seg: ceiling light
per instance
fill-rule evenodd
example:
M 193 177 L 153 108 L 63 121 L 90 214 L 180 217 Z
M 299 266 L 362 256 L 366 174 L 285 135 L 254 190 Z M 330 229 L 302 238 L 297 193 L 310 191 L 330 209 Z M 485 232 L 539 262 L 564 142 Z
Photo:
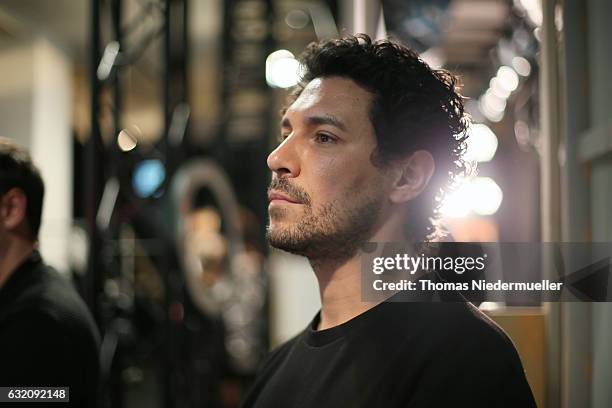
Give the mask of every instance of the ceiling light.
M 526 77 L 530 75 L 531 71 L 531 66 L 528 60 L 524 58 L 519 56 L 515 56 L 512 60 L 512 65 L 515 71 L 520 75 L 524 77 Z
M 496 76 L 499 82 L 499 85 L 506 89 L 507 91 L 512 92 L 516 90 L 519 84 L 519 79 L 517 73 L 511 68 L 507 66 L 501 66 L 498 70 Z
M 498 147 L 498 141 L 497 137 L 487 125 L 478 123 L 471 126 L 468 133 L 467 144 L 467 149 L 463 159 L 470 161 L 485 162 L 490 161 L 494 156 Z
M 444 216 L 454 218 L 465 217 L 473 213 L 480 215 L 491 215 L 497 212 L 503 199 L 503 194 L 501 189 L 494 180 L 488 177 L 476 177 L 467 181 L 446 197 L 441 208 L 441 212 Z
M 300 79 L 301 69 L 299 62 L 296 60 L 294 55 L 289 50 L 278 50 L 269 55 L 266 60 L 266 81 L 271 87 L 280 88 L 289 88 L 296 85 Z

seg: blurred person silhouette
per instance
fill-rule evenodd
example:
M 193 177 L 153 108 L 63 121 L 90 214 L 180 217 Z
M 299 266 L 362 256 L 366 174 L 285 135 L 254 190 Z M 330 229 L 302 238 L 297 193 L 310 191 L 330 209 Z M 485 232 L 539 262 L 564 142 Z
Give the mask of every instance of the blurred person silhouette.
M 44 386 L 69 387 L 70 403 L 60 403 L 61 407 L 96 407 L 96 396 L 99 374 L 99 334 L 93 319 L 85 304 L 69 281 L 52 268 L 44 263 L 37 248 L 37 238 L 41 220 L 44 192 L 43 180 L 27 151 L 7 139 L 0 138 L 0 387 L 25 386 L 40 387 Z M 38 401 L 31 406 L 43 406 Z M 18 406 L 28 405 L 19 402 Z
M 366 34 L 310 44 L 300 58 L 304 72 L 282 116 L 280 145 L 266 159 L 273 176 L 268 190 L 269 210 L 268 240 L 273 247 L 308 258 L 318 281 L 322 308 L 304 331 L 271 352 L 263 362 L 251 390 L 244 400 L 244 407 L 319 407 L 534 407 L 535 403 L 515 346 L 502 329 L 459 295 L 450 302 L 402 302 L 401 291 L 382 303 L 362 300 L 360 248 L 367 242 L 436 242 L 443 236 L 436 221 L 439 192 L 466 171 L 462 159 L 468 123 L 455 76 L 444 70 L 433 70 L 411 50 L 398 43 L 387 40 L 373 42 Z

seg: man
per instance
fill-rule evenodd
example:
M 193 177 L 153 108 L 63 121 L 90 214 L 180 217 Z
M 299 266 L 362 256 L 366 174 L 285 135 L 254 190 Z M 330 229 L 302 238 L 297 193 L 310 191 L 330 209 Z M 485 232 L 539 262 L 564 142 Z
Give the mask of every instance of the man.
M 60 404 L 69 407 L 95 407 L 99 365 L 98 360 L 98 331 L 84 303 L 70 284 L 52 268 L 44 264 L 36 247 L 38 231 L 40 226 L 44 192 L 44 185 L 41 177 L 26 151 L 6 139 L 0 138 L 0 387 L 48 386 L 69 387 L 70 404 Z M 32 406 L 41 406 L 39 402 Z
M 297 336 L 272 352 L 264 361 L 244 407 L 529 407 L 536 406 L 515 348 L 503 331 L 468 302 L 362 302 L 360 248 L 365 242 L 426 242 L 440 238 L 435 218 L 440 190 L 466 169 L 461 162 L 467 122 L 454 76 L 445 71 L 431 69 L 412 51 L 392 41 L 372 42 L 366 35 L 311 44 L 300 59 L 306 72 L 282 118 L 282 143 L 267 157 L 271 173 L 268 238 L 273 247 L 307 257 L 318 279 L 322 308 L 309 326 Z

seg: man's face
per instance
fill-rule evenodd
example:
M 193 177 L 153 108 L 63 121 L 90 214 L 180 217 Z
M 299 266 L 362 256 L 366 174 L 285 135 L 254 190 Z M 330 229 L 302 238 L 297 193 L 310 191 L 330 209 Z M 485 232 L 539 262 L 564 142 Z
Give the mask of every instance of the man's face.
M 352 256 L 361 244 L 369 239 L 376 228 L 379 217 L 386 201 L 386 179 L 383 171 L 372 164 L 370 157 L 376 146 L 376 137 L 368 115 L 373 96 L 350 79 L 336 77 L 314 79 L 308 84 L 301 94 L 287 110 L 282 120 L 282 142 L 269 156 L 267 162 L 273 174 L 268 193 L 270 200 L 269 210 L 270 220 L 267 235 L 272 246 L 313 259 L 328 258 L 346 258 Z

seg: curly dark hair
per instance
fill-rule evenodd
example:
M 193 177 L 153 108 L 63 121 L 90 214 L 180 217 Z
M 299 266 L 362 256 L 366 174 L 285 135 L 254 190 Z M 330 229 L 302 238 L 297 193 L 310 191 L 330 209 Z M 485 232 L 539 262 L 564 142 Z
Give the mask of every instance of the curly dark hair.
M 25 149 L 19 146 L 8 139 L 0 137 L 0 197 L 13 188 L 18 188 L 23 191 L 27 199 L 27 208 L 26 213 L 28 224 L 33 240 L 36 241 L 40 227 L 44 194 L 44 184 L 39 171 L 33 163 L 29 154 Z
M 458 78 L 447 70 L 430 68 L 414 51 L 397 42 L 389 40 L 372 41 L 368 35 L 360 35 L 311 43 L 299 57 L 303 69 L 301 79 L 292 92 L 292 99 L 298 97 L 308 83 L 315 78 L 338 76 L 350 79 L 371 93 L 373 100 L 369 115 L 377 138 L 377 147 L 370 159 L 376 167 L 384 167 L 394 160 L 404 158 L 412 152 L 419 150 L 427 150 L 432 154 L 436 166 L 434 174 L 427 188 L 414 200 L 410 202 L 410 223 L 406 225 L 406 236 L 417 242 L 429 242 L 443 237 L 445 233 L 439 223 L 439 210 L 443 197 L 452 187 L 456 179 L 467 172 L 467 167 L 462 158 L 466 148 L 467 131 L 470 121 L 464 110 L 463 99 L 459 92 Z

